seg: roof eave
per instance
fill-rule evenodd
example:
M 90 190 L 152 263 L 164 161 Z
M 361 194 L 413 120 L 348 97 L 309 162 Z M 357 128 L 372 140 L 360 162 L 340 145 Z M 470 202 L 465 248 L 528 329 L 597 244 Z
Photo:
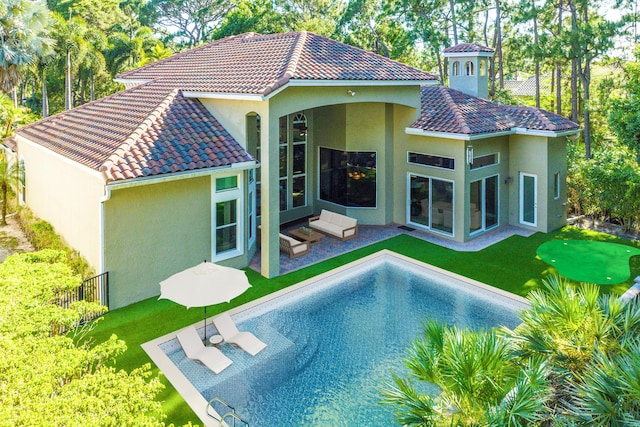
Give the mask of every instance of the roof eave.
M 556 137 L 571 136 L 580 133 L 580 129 L 572 129 L 564 131 L 554 131 L 534 130 L 523 128 L 514 128 L 504 131 L 481 133 L 467 134 L 447 132 L 427 131 L 417 128 L 405 127 L 405 133 L 410 135 L 427 136 L 447 139 L 451 139 L 469 141 L 515 134 L 522 135 L 540 136 L 547 137 Z
M 100 180 L 104 181 L 104 177 L 102 173 L 91 167 L 83 164 L 78 161 L 65 156 L 54 151 L 30 139 L 15 133 L 16 144 L 20 143 L 28 145 L 37 150 L 43 151 L 62 162 L 75 168 L 77 168 L 90 175 Z
M 469 141 L 501 136 L 514 134 L 513 130 L 493 132 L 470 134 L 447 132 L 427 131 L 417 128 L 405 127 L 405 133 L 410 135 L 427 136 L 439 138 Z
M 492 57 L 494 54 L 494 52 L 484 52 L 475 51 L 471 52 L 444 52 L 443 55 L 445 58 L 466 57 L 475 56 Z
M 237 171 L 258 168 L 258 162 L 254 160 L 234 163 L 228 165 L 178 172 L 171 172 L 163 174 L 135 178 L 120 180 L 111 180 L 107 182 L 107 186 L 111 189 L 121 189 L 172 181 L 192 178 L 202 176 L 207 176 L 221 172 L 233 170 Z
M 114 78 L 113 80 L 114 82 L 124 84 L 127 88 L 128 90 L 130 84 L 136 86 L 138 85 L 147 83 L 153 80 L 154 79 L 142 79 L 120 78 Z
M 226 99 L 231 100 L 254 101 L 265 101 L 269 97 L 260 94 L 244 93 L 211 92 L 207 91 L 182 91 L 182 95 L 187 98 L 210 99 Z
M 408 86 L 434 86 L 439 84 L 438 79 L 430 80 L 331 80 L 291 79 L 285 84 L 279 87 L 275 90 L 265 95 L 257 93 L 240 93 L 220 92 L 198 91 L 182 91 L 183 96 L 190 98 L 213 99 L 223 99 L 253 101 L 265 101 L 273 97 L 282 91 L 289 87 L 359 87 Z
M 517 127 L 511 128 L 515 134 L 522 135 L 540 136 L 547 137 L 559 137 L 570 136 L 578 134 L 581 132 L 579 128 L 572 129 L 560 131 L 542 130 L 530 129 Z

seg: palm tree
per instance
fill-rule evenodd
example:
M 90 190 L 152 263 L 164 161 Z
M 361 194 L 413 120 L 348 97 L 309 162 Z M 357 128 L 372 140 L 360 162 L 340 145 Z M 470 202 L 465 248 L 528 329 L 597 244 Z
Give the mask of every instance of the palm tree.
M 100 30 L 94 29 L 88 29 L 84 37 L 88 41 L 87 46 L 87 50 L 82 62 L 78 65 L 78 73 L 81 86 L 81 102 L 87 102 L 86 95 L 87 84 L 89 87 L 89 101 L 95 101 L 95 81 L 96 77 L 106 72 L 106 61 L 102 52 L 107 48 L 107 40 L 105 35 Z
M 414 342 L 406 363 L 410 371 L 410 378 L 403 379 L 394 375 L 394 384 L 387 384 L 382 391 L 385 398 L 382 403 L 397 406 L 396 416 L 400 424 L 417 427 L 426 426 L 531 425 L 542 420 L 549 389 L 546 379 L 546 367 L 541 359 L 522 366 L 515 364 L 508 356 L 509 351 L 507 339 L 494 330 L 486 331 L 463 330 L 431 321 L 425 323 L 424 336 Z M 432 385 L 431 394 L 419 393 L 415 380 Z
M 614 295 L 599 295 L 599 287 L 588 284 L 576 286 L 556 276 L 544 280 L 542 288 L 529 294 L 530 308 L 521 313 L 522 323 L 512 331 L 506 328 L 482 333 L 465 331 L 431 323 L 427 324 L 425 337 L 415 342 L 407 362 L 411 375 L 410 379 L 395 378 L 395 385 L 386 385 L 384 402 L 396 405 L 398 421 L 407 425 L 414 426 L 450 425 L 455 426 L 487 425 L 494 426 L 543 425 L 607 425 L 614 426 L 637 425 L 640 414 L 640 302 L 636 300 L 628 303 L 623 302 Z M 411 380 L 427 381 L 437 386 L 431 395 L 418 393 Z
M 109 71 L 113 77 L 119 73 L 148 63 L 156 60 L 165 58 L 171 55 L 171 51 L 165 47 L 163 43 L 155 38 L 152 29 L 142 26 L 136 29 L 131 35 L 123 32 L 117 32 L 110 35 L 108 39 L 109 46 L 105 52 L 105 56 L 109 65 Z
M 89 29 L 85 21 L 80 16 L 72 16 L 67 20 L 61 15 L 57 13 L 53 13 L 54 21 L 54 36 L 57 42 L 57 50 L 59 54 L 59 66 L 63 62 L 63 67 L 65 71 L 65 110 L 73 109 L 72 90 L 72 77 L 77 71 L 81 63 L 83 62 L 88 50 L 88 43 L 85 37 Z
M 0 153 L 0 189 L 2 197 L 1 220 L 1 225 L 7 225 L 6 219 L 8 203 L 8 198 L 11 193 L 17 194 L 19 183 L 22 178 L 22 166 L 12 158 L 7 156 L 2 150 Z
M 0 58 L 0 89 L 8 93 L 12 91 L 22 80 L 24 67 L 36 62 L 38 58 L 47 54 L 52 50 L 53 40 L 48 37 L 49 25 L 49 13 L 46 2 L 40 0 L 36 1 L 26 0 L 8 0 L 0 3 Z

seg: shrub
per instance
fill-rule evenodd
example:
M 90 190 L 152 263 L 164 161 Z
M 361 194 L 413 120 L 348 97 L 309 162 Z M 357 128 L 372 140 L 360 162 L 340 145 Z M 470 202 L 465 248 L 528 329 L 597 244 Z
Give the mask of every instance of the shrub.
M 67 263 L 75 274 L 80 274 L 83 279 L 90 277 L 95 275 L 95 271 L 81 255 L 78 251 L 69 248 L 55 231 L 52 225 L 45 221 L 37 218 L 30 209 L 21 209 L 17 217 L 19 223 L 27 238 L 36 250 L 51 249 L 65 252 Z

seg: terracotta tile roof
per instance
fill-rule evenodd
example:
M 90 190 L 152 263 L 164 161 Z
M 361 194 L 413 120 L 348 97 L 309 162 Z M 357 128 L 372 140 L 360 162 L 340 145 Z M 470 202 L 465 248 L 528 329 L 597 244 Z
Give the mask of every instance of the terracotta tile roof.
M 198 100 L 185 98 L 179 90 L 166 88 L 154 83 L 148 83 L 98 100 L 18 129 L 17 134 L 76 162 L 103 173 L 108 181 L 136 178 L 227 165 L 254 160 L 227 132 Z
M 532 130 L 559 131 L 578 129 L 577 124 L 563 117 L 547 111 L 530 107 L 510 106 L 498 104 L 442 86 L 422 86 L 421 91 L 421 117 L 409 127 L 426 131 L 460 134 L 478 134 L 508 131 L 514 128 L 523 128 Z
M 187 91 L 267 95 L 292 80 L 354 80 L 377 81 L 416 81 L 437 80 L 436 76 L 366 51 L 311 33 L 302 31 L 292 33 L 265 35 L 250 33 L 225 38 L 173 56 L 138 69 L 126 72 L 116 76 L 122 80 L 165 80 L 177 88 Z
M 494 49 L 484 46 L 472 43 L 462 43 L 457 45 L 444 49 L 443 53 L 471 53 L 480 52 L 493 53 Z

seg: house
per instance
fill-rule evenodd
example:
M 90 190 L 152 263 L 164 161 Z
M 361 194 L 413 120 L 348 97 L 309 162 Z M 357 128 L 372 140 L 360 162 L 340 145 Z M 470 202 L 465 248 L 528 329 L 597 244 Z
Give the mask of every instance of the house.
M 578 125 L 552 113 L 525 107 L 499 106 L 486 100 L 488 49 L 472 45 L 457 46 L 448 51 L 452 89 L 440 86 L 435 75 L 305 31 L 270 35 L 249 33 L 225 38 L 117 76 L 126 90 L 19 129 L 6 143 L 25 165 L 26 203 L 37 215 L 46 220 L 99 271 L 110 271 L 110 303 L 112 309 L 159 294 L 158 281 L 203 259 L 235 267 L 246 267 L 257 249 L 257 223 L 261 223 L 262 273 L 266 278 L 279 275 L 279 225 L 329 209 L 358 219 L 363 224 L 405 224 L 463 243 L 491 229 L 511 224 L 546 233 L 565 223 L 566 137 L 578 133 Z
M 504 80 L 505 89 L 509 91 L 513 96 L 526 97 L 536 97 L 536 80 L 535 76 L 531 76 L 524 80 Z M 552 85 L 552 79 L 550 74 L 542 74 L 539 78 L 539 90 L 541 96 L 547 96 L 553 94 Z

